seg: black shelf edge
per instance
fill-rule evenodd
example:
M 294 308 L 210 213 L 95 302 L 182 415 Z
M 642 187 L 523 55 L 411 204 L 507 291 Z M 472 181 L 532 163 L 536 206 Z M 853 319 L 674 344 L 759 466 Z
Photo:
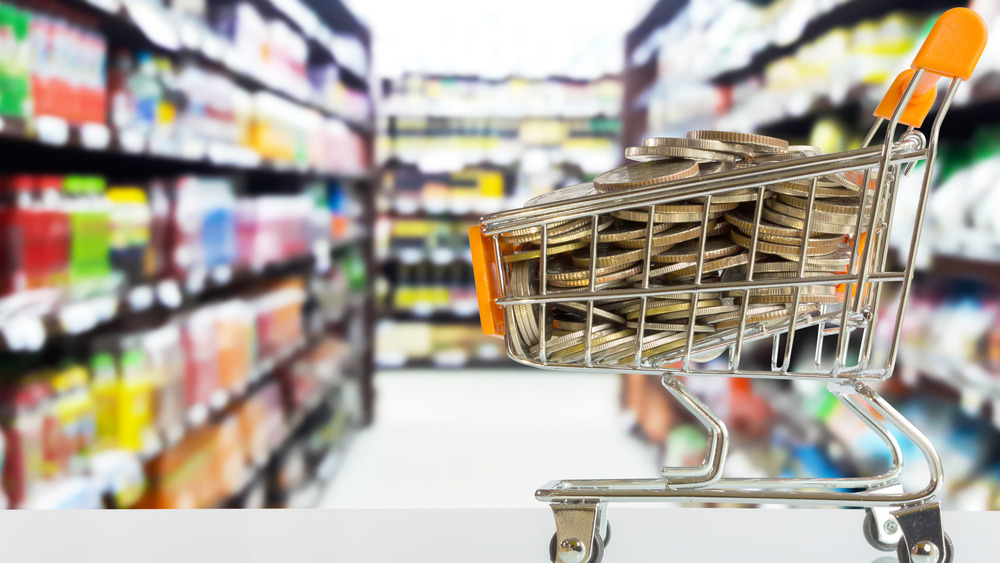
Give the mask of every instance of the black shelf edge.
M 415 369 L 453 370 L 476 369 L 513 369 L 520 368 L 529 369 L 506 357 L 488 360 L 482 359 L 472 359 L 460 365 L 456 364 L 438 363 L 429 358 L 409 358 L 404 364 L 397 366 L 393 366 L 377 365 L 378 371 L 399 371 Z
M 64 143 L 47 143 L 30 134 L 22 121 L 8 118 L 0 118 L 3 128 L 0 132 L 0 143 L 8 157 L 1 169 L 16 167 L 19 171 L 27 167 L 44 165 L 46 169 L 52 171 L 56 169 L 68 172 L 114 170 L 130 174 L 133 167 L 146 172 L 177 175 L 181 169 L 185 172 L 198 173 L 255 173 L 323 179 L 341 179 L 349 181 L 367 181 L 374 177 L 375 172 L 372 167 L 363 172 L 346 172 L 328 171 L 263 160 L 253 165 L 241 165 L 231 162 L 212 160 L 206 153 L 199 158 L 188 159 L 178 155 L 145 151 L 135 152 L 122 149 L 117 133 L 107 129 L 108 140 L 107 144 L 86 146 L 82 141 L 82 127 L 69 126 L 69 133 Z
M 453 312 L 435 312 L 428 315 L 417 314 L 411 311 L 400 310 L 385 314 L 379 316 L 380 320 L 390 320 L 398 322 L 411 322 L 433 324 L 473 324 L 478 326 L 480 322 L 478 311 L 468 315 L 460 315 Z
M 113 292 L 96 294 L 90 297 L 56 303 L 52 309 L 38 314 L 24 315 L 26 322 L 37 323 L 44 329 L 43 339 L 39 347 L 30 346 L 26 349 L 16 346 L 12 346 L 6 331 L 0 332 L 0 351 L 12 353 L 34 353 L 43 349 L 53 341 L 65 338 L 78 338 L 124 318 L 160 311 L 175 312 L 186 308 L 224 292 L 229 292 L 258 281 L 292 274 L 299 271 L 315 268 L 316 261 L 314 255 L 305 255 L 282 262 L 264 265 L 258 268 L 243 268 L 233 269 L 227 266 L 216 267 L 202 275 L 192 275 L 185 279 L 168 277 L 119 288 Z M 90 314 L 93 318 L 78 329 L 67 328 L 61 318 L 68 310 L 73 310 L 77 315 Z M 94 311 L 105 307 L 108 299 L 114 302 L 113 312 L 108 318 Z M 10 318 L 20 318 L 19 314 L 13 314 Z

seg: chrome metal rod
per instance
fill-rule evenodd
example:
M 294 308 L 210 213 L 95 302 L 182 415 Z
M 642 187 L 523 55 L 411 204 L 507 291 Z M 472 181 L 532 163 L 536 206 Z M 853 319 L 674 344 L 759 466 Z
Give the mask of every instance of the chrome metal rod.
M 774 280 L 770 279 L 750 282 L 741 281 L 713 283 L 709 286 L 699 286 L 692 284 L 687 284 L 665 287 L 653 287 L 646 289 L 637 288 L 629 289 L 609 289 L 596 293 L 588 291 L 563 291 L 545 296 L 505 297 L 496 301 L 502 306 L 579 301 L 588 301 L 649 297 L 694 293 L 713 292 L 774 287 L 789 287 L 813 285 L 835 285 L 856 282 L 853 276 L 842 274 L 832 274 L 801 279 Z M 903 274 L 899 273 L 871 274 L 870 279 L 874 281 L 903 281 Z
M 664 375 L 661 381 L 663 386 L 690 412 L 704 425 L 709 432 L 710 437 L 709 444 L 704 461 L 696 470 L 696 474 L 690 475 L 674 474 L 673 478 L 668 480 L 668 486 L 674 488 L 699 487 L 708 486 L 718 481 L 721 477 L 729 444 L 729 437 L 728 430 L 723 421 L 706 405 L 674 376 L 670 375 Z
M 930 137 L 928 141 L 928 156 L 921 187 L 915 220 L 906 262 L 900 298 L 894 327 L 894 331 L 887 362 L 887 369 L 890 373 L 894 367 L 899 344 L 900 334 L 911 287 L 915 264 L 915 258 L 921 235 L 922 227 L 926 211 L 927 201 L 934 168 L 936 162 L 937 148 L 941 124 L 953 101 L 962 80 L 958 78 L 954 78 L 942 103 L 937 116 L 933 124 Z

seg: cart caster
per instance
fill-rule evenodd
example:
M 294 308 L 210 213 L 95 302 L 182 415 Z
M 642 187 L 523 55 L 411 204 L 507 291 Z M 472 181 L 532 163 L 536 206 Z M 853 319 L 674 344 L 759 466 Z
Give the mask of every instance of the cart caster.
M 562 560 L 567 562 L 592 563 L 599 563 L 602 561 L 606 542 L 598 536 L 595 536 L 589 558 L 584 562 L 582 558 L 586 556 L 582 547 L 577 540 L 569 540 L 565 542 L 565 546 L 562 550 L 563 557 Z M 560 553 L 560 547 L 557 543 L 557 533 L 554 533 L 551 539 L 549 548 L 550 560 L 553 563 L 558 561 L 557 557 Z
M 897 541 L 884 541 L 881 536 L 891 536 L 898 535 L 898 525 L 894 518 L 882 522 L 880 531 L 880 523 L 872 509 L 866 509 L 863 530 L 864 536 L 869 545 L 878 550 L 886 552 L 894 551 L 901 542 L 897 538 Z
M 954 551 L 953 542 L 948 534 L 944 533 L 945 548 L 943 556 L 939 551 L 937 546 L 932 543 L 926 542 L 921 542 L 917 545 L 920 546 L 916 553 L 908 552 L 907 545 L 904 539 L 900 540 L 897 547 L 897 557 L 900 563 L 952 563 Z
M 556 532 L 552 537 L 549 548 L 550 561 L 554 563 L 600 563 L 603 558 L 604 549 L 610 538 L 610 527 L 607 521 L 605 504 L 586 502 L 582 503 L 555 503 L 551 505 L 556 523 Z
M 902 530 L 903 536 L 897 547 L 897 557 L 901 563 L 949 563 L 953 561 L 954 549 L 951 538 L 943 531 L 941 517 L 940 504 L 935 502 L 906 508 L 902 508 L 892 513 Z

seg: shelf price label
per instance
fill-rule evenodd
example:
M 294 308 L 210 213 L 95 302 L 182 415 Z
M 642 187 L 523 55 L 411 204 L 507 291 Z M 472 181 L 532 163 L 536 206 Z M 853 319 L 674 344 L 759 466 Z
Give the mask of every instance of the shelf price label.
M 36 118 L 35 124 L 38 140 L 45 144 L 57 146 L 63 146 L 67 144 L 69 139 L 69 125 L 64 119 L 52 116 L 40 116 Z
M 80 130 L 81 140 L 82 147 L 92 150 L 106 150 L 110 144 L 110 140 L 111 136 L 108 127 L 102 124 L 93 123 L 83 124 Z

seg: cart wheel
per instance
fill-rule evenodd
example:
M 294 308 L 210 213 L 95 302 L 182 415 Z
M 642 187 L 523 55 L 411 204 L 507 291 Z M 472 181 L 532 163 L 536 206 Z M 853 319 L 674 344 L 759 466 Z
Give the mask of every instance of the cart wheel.
M 863 526 L 863 531 L 866 541 L 874 548 L 881 551 L 888 552 L 898 549 L 898 544 L 903 542 L 888 543 L 881 541 L 879 537 L 878 524 L 873 512 L 869 509 L 865 509 L 866 513 Z
M 599 563 L 602 561 L 603 557 L 604 548 L 606 544 L 605 540 L 602 540 L 599 535 L 595 535 L 593 545 L 590 556 L 586 563 Z M 550 557 L 550 561 L 554 563 L 557 561 L 557 535 L 555 532 L 551 539 L 549 549 Z M 610 537 L 610 524 L 608 527 L 608 537 Z
M 919 560 L 911 560 L 904 537 L 904 539 L 900 540 L 897 547 L 897 557 L 901 563 L 923 563 Z M 947 533 L 944 533 L 945 545 L 945 552 L 943 558 L 941 558 L 941 563 L 952 563 L 954 551 L 953 543 L 950 537 Z

